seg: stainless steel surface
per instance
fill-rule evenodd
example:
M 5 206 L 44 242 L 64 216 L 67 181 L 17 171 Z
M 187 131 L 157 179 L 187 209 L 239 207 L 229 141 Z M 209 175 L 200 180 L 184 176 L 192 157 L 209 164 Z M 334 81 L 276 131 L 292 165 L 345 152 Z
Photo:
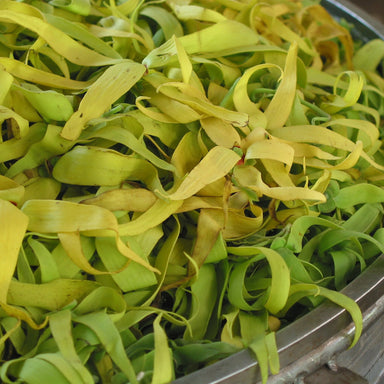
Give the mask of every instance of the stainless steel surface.
M 303 382 L 305 384 L 323 384 L 327 383 L 338 384 L 369 384 L 369 382 L 365 379 L 359 375 L 345 368 L 340 368 L 336 370 L 331 370 L 325 366 L 323 366 L 312 374 L 304 379 Z
M 347 367 L 357 374 L 355 377 L 364 376 L 369 384 L 384 384 L 384 256 L 382 256 L 363 273 L 344 289 L 343 293 L 355 300 L 359 305 L 363 313 L 364 323 L 364 332 L 358 344 L 351 350 L 347 349 L 353 335 L 354 327 L 347 312 L 331 303 L 326 303 L 311 312 L 283 329 L 277 333 L 277 343 L 280 357 L 281 369 L 280 374 L 270 377 L 268 384 L 285 384 L 304 383 L 306 378 L 329 361 L 334 361 L 341 367 Z M 175 384 L 260 384 L 260 378 L 258 364 L 248 350 L 244 350 L 236 354 L 214 364 L 174 381 Z M 322 4 L 333 14 L 337 17 L 344 18 L 355 24 L 355 36 L 364 40 L 369 40 L 375 38 L 384 38 L 384 25 L 379 21 L 384 15 L 373 15 L 376 9 L 372 5 L 376 0 L 366 0 L 366 5 L 371 6 L 367 11 L 362 9 L 360 0 L 353 0 L 360 7 L 348 0 L 323 0 Z M 340 383 L 335 381 L 321 381 L 325 384 L 335 384 Z M 384 2 L 379 1 L 379 8 L 384 9 Z M 349 381 L 348 384 L 358 384 L 358 382 Z
M 367 379 L 370 384 L 384 384 L 384 334 L 383 330 L 384 326 L 384 314 L 383 316 L 384 299 L 380 298 L 376 304 L 376 308 L 370 314 L 379 314 L 370 321 L 370 326 L 365 325 L 365 330 L 358 344 L 352 349 L 344 351 L 334 358 L 337 365 L 351 367 L 354 371 Z
M 379 21 L 384 23 L 384 2 L 381 0 L 349 0 L 351 1 L 358 6 L 362 8 L 371 15 L 379 20 Z

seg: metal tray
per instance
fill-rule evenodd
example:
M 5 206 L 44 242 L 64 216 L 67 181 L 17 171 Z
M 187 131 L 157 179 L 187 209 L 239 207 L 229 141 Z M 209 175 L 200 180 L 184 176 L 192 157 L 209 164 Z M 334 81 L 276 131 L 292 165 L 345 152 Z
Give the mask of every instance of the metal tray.
M 363 334 L 357 345 L 352 350 L 347 350 L 352 338 L 354 327 L 347 312 L 330 302 L 325 303 L 281 330 L 276 335 L 281 367 L 280 374 L 269 377 L 268 384 L 299 383 L 307 383 L 305 377 L 331 361 L 353 370 L 367 379 L 370 384 L 384 384 L 384 340 L 380 341 L 379 337 L 384 338 L 382 330 L 384 326 L 384 255 L 379 258 L 343 290 L 342 292 L 356 301 L 363 312 L 364 328 Z M 248 350 L 243 350 L 229 357 L 174 381 L 173 384 L 260 384 L 260 376 L 258 364 Z M 353 36 L 362 40 L 366 41 L 376 38 L 384 39 L 384 26 L 363 10 L 347 0 L 324 0 L 320 3 L 336 18 L 342 18 L 354 24 Z M 352 381 L 333 381 L 332 384 L 339 382 L 352 384 Z
M 353 23 L 355 27 L 352 32 L 353 36 L 363 41 L 371 40 L 377 38 L 384 39 L 384 25 L 377 19 L 363 9 L 348 0 L 322 0 L 321 3 L 335 18 L 343 18 L 349 22 Z

